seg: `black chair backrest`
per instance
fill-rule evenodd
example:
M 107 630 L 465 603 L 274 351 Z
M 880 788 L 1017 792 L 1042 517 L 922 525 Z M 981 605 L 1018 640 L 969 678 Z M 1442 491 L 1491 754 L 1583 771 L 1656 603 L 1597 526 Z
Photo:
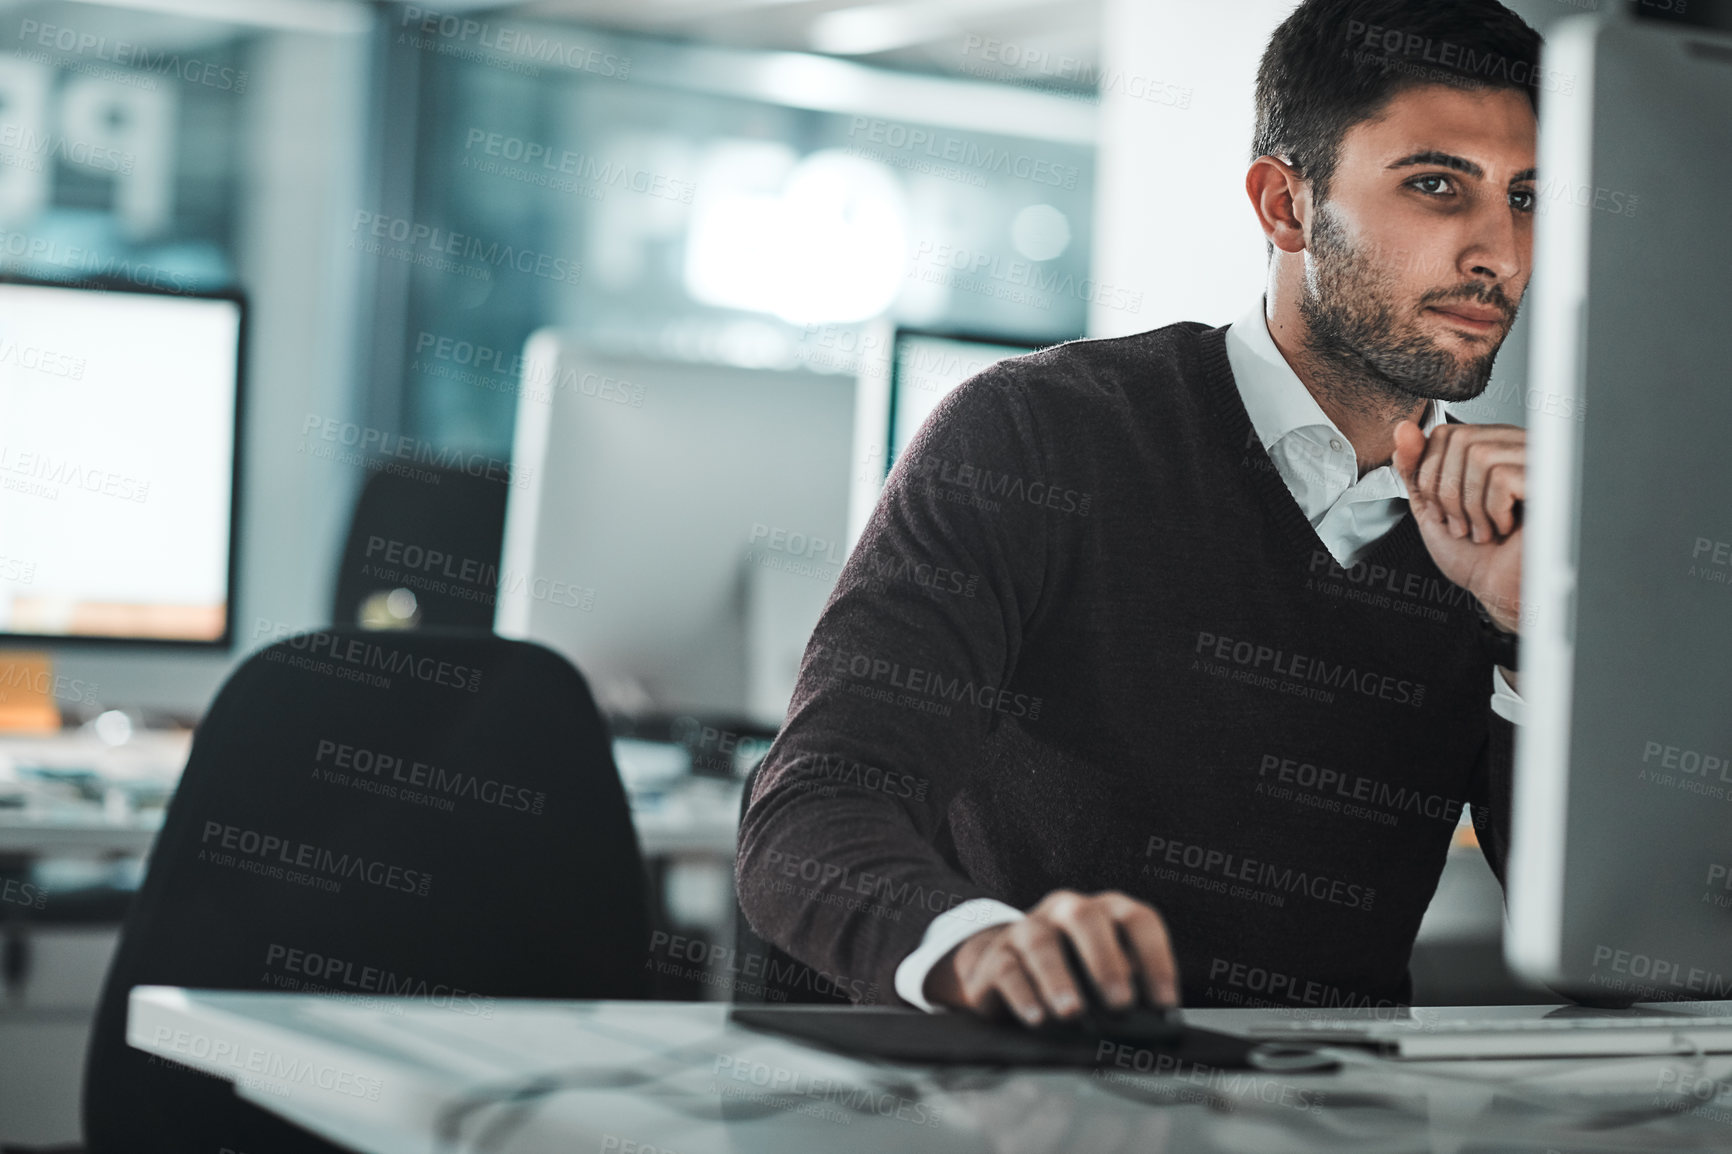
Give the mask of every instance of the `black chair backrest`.
M 339 627 L 359 625 L 362 607 L 372 596 L 405 587 L 416 596 L 420 626 L 492 629 L 508 489 L 502 468 L 469 473 L 456 469 L 414 464 L 399 472 L 380 470 L 368 474 L 356 503 L 335 582 L 331 620 Z
M 741 1003 L 788 1004 L 854 1004 L 839 983 L 826 977 L 765 940 L 752 928 L 735 896 L 735 947 L 742 966 L 755 956 L 764 978 L 761 983 L 745 982 L 735 984 L 734 1001 Z M 761 764 L 746 777 L 739 816 L 742 826 Z
M 250 657 L 224 685 L 200 728 L 104 986 L 88 1053 L 83 1101 L 86 1142 L 93 1154 L 245 1150 L 282 1154 L 331 1148 L 233 1096 L 228 1084 L 130 1048 L 124 1040 L 129 990 L 141 984 L 239 990 L 332 990 L 371 996 L 406 994 L 459 1015 L 479 1015 L 492 997 L 632 998 L 645 996 L 649 926 L 646 884 L 636 834 L 606 732 L 584 679 L 565 659 L 542 647 L 468 631 L 436 630 L 399 634 L 340 629 L 286 639 Z

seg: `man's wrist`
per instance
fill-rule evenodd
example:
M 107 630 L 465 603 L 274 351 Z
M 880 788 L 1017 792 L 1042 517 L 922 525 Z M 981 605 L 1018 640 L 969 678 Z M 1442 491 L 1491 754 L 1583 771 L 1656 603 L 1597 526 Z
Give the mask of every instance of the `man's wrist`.
M 1481 595 L 1475 594 L 1476 609 L 1482 619 L 1488 622 L 1500 632 L 1519 636 L 1522 617 L 1519 602 L 1493 594 Z
M 919 945 L 897 967 L 894 983 L 897 994 L 905 1001 L 923 1010 L 932 1011 L 935 1000 L 928 997 L 929 981 L 939 969 L 951 964 L 959 947 L 987 929 L 1020 920 L 1023 915 L 1022 911 L 994 899 L 980 898 L 964 902 L 940 914 L 928 926 Z
M 1485 650 L 1495 665 L 1512 672 L 1518 668 L 1519 634 L 1514 626 L 1519 625 L 1519 613 L 1510 621 L 1500 620 L 1500 610 L 1507 611 L 1511 606 L 1499 604 L 1500 598 L 1483 599 L 1476 596 L 1473 606 L 1480 625 L 1481 636 Z
M 932 1006 L 956 1006 L 961 1000 L 960 974 L 971 968 L 975 960 L 997 934 L 1003 931 L 1003 926 L 989 926 L 974 933 L 940 958 L 933 966 L 924 983 L 924 995 Z

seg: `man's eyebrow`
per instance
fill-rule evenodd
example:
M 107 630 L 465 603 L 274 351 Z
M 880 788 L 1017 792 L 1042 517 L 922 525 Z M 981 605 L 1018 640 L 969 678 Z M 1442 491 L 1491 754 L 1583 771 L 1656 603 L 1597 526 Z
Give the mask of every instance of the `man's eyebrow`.
M 1404 157 L 1388 165 L 1387 170 L 1419 166 L 1435 166 L 1448 168 L 1482 180 L 1485 174 L 1482 167 L 1471 160 L 1437 150 L 1425 150 Z M 1510 184 L 1514 184 L 1537 179 L 1537 169 L 1530 167 L 1511 176 Z
M 1406 167 L 1427 166 L 1445 167 L 1478 178 L 1484 178 L 1484 170 L 1480 165 L 1468 159 L 1437 150 L 1427 150 L 1411 154 L 1396 161 L 1387 166 L 1389 170 L 1393 170 Z

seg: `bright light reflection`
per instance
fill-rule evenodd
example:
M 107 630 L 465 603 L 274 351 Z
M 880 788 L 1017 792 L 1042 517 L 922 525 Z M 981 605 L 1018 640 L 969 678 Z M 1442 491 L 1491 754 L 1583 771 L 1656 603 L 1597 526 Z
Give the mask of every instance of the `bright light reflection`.
M 687 289 L 695 299 L 716 306 L 766 312 L 794 324 L 855 323 L 883 314 L 893 303 L 903 282 L 908 244 L 908 211 L 900 185 L 886 166 L 836 149 L 812 154 L 796 165 L 779 192 L 721 192 L 695 207 L 687 243 L 685 273 Z

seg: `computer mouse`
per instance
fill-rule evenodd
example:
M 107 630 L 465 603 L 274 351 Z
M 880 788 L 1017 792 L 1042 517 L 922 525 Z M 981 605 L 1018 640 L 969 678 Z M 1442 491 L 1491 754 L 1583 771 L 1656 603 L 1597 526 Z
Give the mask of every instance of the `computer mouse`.
M 1035 1029 L 1052 1036 L 1070 1036 L 1138 1044 L 1170 1043 L 1181 1037 L 1184 1031 L 1182 1012 L 1176 1007 L 1163 1007 L 1155 1004 L 1139 975 L 1133 973 L 1133 984 L 1137 997 L 1124 1011 L 1110 1007 L 1099 992 L 1072 941 L 1066 936 L 1060 939 L 1067 965 L 1081 994 L 1084 1006 L 1082 1014 L 1062 1019 L 1047 1018 Z

